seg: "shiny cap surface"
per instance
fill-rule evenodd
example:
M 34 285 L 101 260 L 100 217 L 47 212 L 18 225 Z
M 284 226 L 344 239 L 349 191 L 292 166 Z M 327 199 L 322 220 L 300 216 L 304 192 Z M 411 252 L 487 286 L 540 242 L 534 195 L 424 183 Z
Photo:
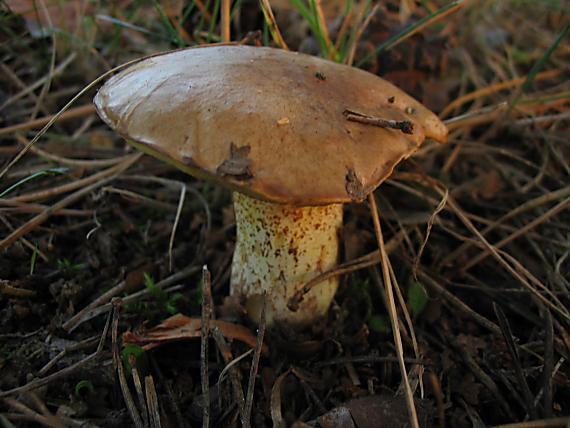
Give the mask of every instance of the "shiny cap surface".
M 211 180 L 259 199 L 300 206 L 329 204 L 362 200 L 390 175 L 395 165 L 416 151 L 426 137 L 445 142 L 448 130 L 438 117 L 417 101 L 390 83 L 368 72 L 315 57 L 273 48 L 242 46 L 209 46 L 170 52 L 143 60 L 109 79 L 96 95 L 94 102 L 102 119 L 135 146 L 200 178 Z

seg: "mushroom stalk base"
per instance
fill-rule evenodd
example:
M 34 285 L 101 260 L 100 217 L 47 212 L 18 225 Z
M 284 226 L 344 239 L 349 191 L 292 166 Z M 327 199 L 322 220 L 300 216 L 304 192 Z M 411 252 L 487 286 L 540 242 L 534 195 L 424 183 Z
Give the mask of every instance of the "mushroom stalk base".
M 231 293 L 244 300 L 248 314 L 253 321 L 258 322 L 263 302 L 263 295 L 266 294 L 266 321 L 268 325 L 275 323 L 298 327 L 309 325 L 325 315 L 338 287 L 338 278 L 334 277 L 319 284 L 306 294 L 297 311 L 293 312 L 287 306 L 288 300 L 309 281 L 319 274 L 332 268 L 337 264 L 339 247 L 338 232 L 342 224 L 343 209 L 341 204 L 312 207 L 294 207 L 257 200 L 239 193 L 234 193 L 234 206 L 237 230 L 237 237 L 233 260 L 231 278 Z

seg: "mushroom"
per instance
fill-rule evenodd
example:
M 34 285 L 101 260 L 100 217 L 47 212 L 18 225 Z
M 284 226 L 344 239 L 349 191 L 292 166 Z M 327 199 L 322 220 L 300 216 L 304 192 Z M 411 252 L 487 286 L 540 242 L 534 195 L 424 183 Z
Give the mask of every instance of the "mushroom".
M 315 57 L 267 47 L 217 45 L 180 50 L 151 57 L 135 64 L 108 80 L 95 97 L 94 103 L 101 118 L 134 146 L 198 178 L 215 182 L 233 191 L 237 234 L 232 266 L 230 292 L 243 300 L 253 320 L 265 295 L 267 323 L 280 323 L 299 328 L 314 322 L 326 314 L 339 284 L 336 278 L 328 279 L 308 292 L 295 312 L 286 304 L 310 279 L 336 265 L 339 251 L 339 231 L 342 227 L 343 203 L 361 201 L 391 174 L 395 165 L 415 152 L 426 137 L 445 142 L 447 128 L 431 111 L 393 85 L 370 73 Z

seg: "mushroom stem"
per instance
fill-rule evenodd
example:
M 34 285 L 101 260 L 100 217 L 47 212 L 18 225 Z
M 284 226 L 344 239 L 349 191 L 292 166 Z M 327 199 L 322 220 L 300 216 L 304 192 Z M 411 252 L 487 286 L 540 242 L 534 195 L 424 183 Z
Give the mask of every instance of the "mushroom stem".
M 234 192 L 234 206 L 237 230 L 237 238 L 233 259 L 231 281 L 231 294 L 244 299 L 248 314 L 253 321 L 258 321 L 265 293 L 266 299 L 266 324 L 285 323 L 290 326 L 302 327 L 311 324 L 326 314 L 338 286 L 338 278 L 334 278 L 324 281 L 307 293 L 295 312 L 286 307 L 289 299 L 309 281 L 317 275 L 334 267 L 338 260 L 338 232 L 342 224 L 343 209 L 341 204 L 310 207 L 296 207 L 257 200 L 236 192 Z

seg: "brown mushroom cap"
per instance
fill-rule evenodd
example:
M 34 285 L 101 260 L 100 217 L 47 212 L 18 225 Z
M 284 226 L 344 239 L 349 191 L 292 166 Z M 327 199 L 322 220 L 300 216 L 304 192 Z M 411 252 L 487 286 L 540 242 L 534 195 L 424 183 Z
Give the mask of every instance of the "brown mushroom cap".
M 102 119 L 137 147 L 176 166 L 193 175 L 219 182 L 233 189 L 263 200 L 300 206 L 339 203 L 362 199 L 388 177 L 397 163 L 414 152 L 426 137 L 444 142 L 447 136 L 447 128 L 431 111 L 393 85 L 370 73 L 315 57 L 272 48 L 241 46 L 210 46 L 165 53 L 139 62 L 110 79 L 99 91 L 94 101 Z M 354 121 L 355 116 L 388 120 L 403 121 L 410 135 L 399 129 L 391 129 Z

